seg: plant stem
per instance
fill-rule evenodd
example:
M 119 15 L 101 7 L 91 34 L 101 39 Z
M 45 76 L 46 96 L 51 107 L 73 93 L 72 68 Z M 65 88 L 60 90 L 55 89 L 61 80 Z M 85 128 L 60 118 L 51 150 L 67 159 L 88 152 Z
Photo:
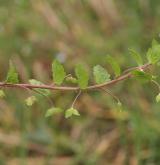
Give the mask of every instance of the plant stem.
M 71 107 L 73 108 L 77 100 L 81 94 L 82 91 L 80 90 L 74 100 Z
M 32 89 L 36 88 L 45 89 L 53 90 L 68 91 L 77 91 L 82 90 L 78 87 L 64 86 L 47 85 L 40 85 L 24 84 L 12 84 L 8 83 L 0 82 L 0 88 L 6 88 L 4 87 L 11 88 L 19 88 L 26 89 L 24 88 Z M 132 75 L 132 73 L 130 72 L 127 73 L 122 75 L 115 79 L 108 82 L 107 82 L 100 84 L 92 85 L 87 87 L 85 90 L 88 90 L 99 89 L 103 87 L 107 87 L 108 86 L 113 85 L 121 81 L 131 77 Z M 139 70 L 143 69 L 144 70 L 148 68 L 151 64 L 147 64 L 149 63 L 145 64 L 139 67 L 134 67 L 135 70 Z M 132 68 L 131 69 L 132 71 Z
M 118 102 L 120 102 L 119 98 L 113 94 L 111 93 L 112 92 L 107 89 L 101 88 L 101 90 L 102 90 L 111 96 Z

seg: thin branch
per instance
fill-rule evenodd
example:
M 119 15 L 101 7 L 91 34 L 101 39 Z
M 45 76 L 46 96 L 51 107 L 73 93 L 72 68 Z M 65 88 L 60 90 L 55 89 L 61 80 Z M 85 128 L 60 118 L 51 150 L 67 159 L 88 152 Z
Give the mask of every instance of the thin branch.
M 30 89 L 33 91 L 38 94 L 43 96 L 43 97 L 47 99 L 47 101 L 51 104 L 49 105 L 54 106 L 53 102 L 52 101 L 49 96 L 46 95 L 41 92 L 38 91 L 34 89 Z
M 11 88 L 23 88 L 34 89 L 38 88 L 43 89 L 55 90 L 64 91 L 79 91 L 80 89 L 79 87 L 63 86 L 47 85 L 40 85 L 24 84 L 12 84 L 1 82 L 0 83 L 0 89 L 1 87 L 4 88 L 4 87 Z M 115 79 L 105 83 L 99 84 L 89 86 L 84 90 L 88 90 L 99 89 L 103 87 L 107 87 L 108 86 L 113 85 L 119 82 L 127 79 L 131 77 L 132 75 L 132 73 L 130 72 L 125 74 L 124 74 Z M 142 70 L 142 69 L 144 70 L 148 68 L 151 64 L 147 64 L 149 63 L 145 64 L 139 67 L 136 67 L 136 70 Z
M 125 74 L 134 70 L 141 70 L 141 72 L 144 68 L 143 69 L 143 64 L 142 66 L 138 66 L 130 68 L 124 71 L 123 74 Z
M 77 100 L 81 94 L 82 91 L 80 90 L 74 100 L 71 107 L 75 107 L 74 106 Z
M 111 93 L 112 92 L 107 89 L 101 88 L 101 90 L 105 92 L 111 96 L 118 102 L 120 102 L 119 98 L 113 94 Z
M 47 100 L 51 105 L 52 107 L 53 105 L 53 103 L 51 99 L 49 99 L 51 98 L 45 95 L 41 92 L 40 92 L 37 90 L 33 88 L 33 89 L 22 86 L 21 87 L 27 90 L 31 93 L 32 92 L 34 92 L 40 95 L 41 95 L 47 99 Z

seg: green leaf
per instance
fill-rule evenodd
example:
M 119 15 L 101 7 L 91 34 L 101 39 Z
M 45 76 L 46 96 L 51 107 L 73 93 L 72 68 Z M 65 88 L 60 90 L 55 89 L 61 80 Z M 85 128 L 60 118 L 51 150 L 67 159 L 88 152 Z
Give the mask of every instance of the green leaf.
M 152 48 L 149 48 L 147 54 L 147 58 L 149 62 L 149 63 L 154 64 L 158 62 L 159 62 L 160 58 L 160 44 L 153 42 L 152 44 Z
M 143 65 L 143 61 L 139 53 L 132 49 L 129 49 L 130 53 L 139 66 Z
M 74 84 L 77 84 L 78 82 L 78 80 L 74 77 L 70 76 L 66 78 L 66 82 Z
M 51 92 L 47 89 L 34 88 L 36 89 L 34 90 L 41 94 L 47 96 L 51 94 Z M 30 79 L 29 82 L 31 85 L 45 85 L 43 83 L 39 81 L 34 79 Z
M 119 65 L 113 57 L 109 56 L 107 56 L 107 61 L 109 62 L 113 69 L 116 77 L 120 75 L 121 74 L 121 70 Z
M 7 83 L 15 84 L 19 83 L 18 74 L 15 67 L 12 62 L 11 60 L 9 64 L 9 69 L 6 80 Z
M 74 115 L 75 116 L 80 116 L 79 112 L 77 112 L 79 111 L 72 107 L 68 109 L 67 109 L 65 113 L 65 118 L 68 118 Z
M 25 101 L 26 105 L 28 106 L 32 106 L 37 100 L 38 99 L 34 96 L 32 96 L 28 97 Z
M 0 90 L 0 98 L 4 98 L 6 96 L 3 90 Z
M 152 75 L 149 74 L 144 72 L 144 71 L 135 70 L 135 71 L 132 72 L 132 73 L 136 78 L 138 80 L 143 83 L 145 83 L 151 80 L 152 80 Z
M 160 102 L 160 92 L 156 97 L 156 102 Z
M 110 74 L 108 74 L 107 70 L 102 67 L 99 65 L 98 65 L 94 67 L 93 70 L 94 78 L 96 83 L 99 84 L 104 83 L 110 81 Z
M 157 78 L 157 76 L 153 75 L 152 76 L 152 80 L 156 80 Z
M 56 107 L 50 107 L 52 108 L 48 109 L 45 115 L 45 117 L 49 117 L 53 115 L 58 114 L 64 111 L 60 108 Z
M 76 76 L 78 80 L 78 83 L 81 89 L 84 89 L 88 86 L 89 76 L 86 70 L 85 70 L 83 65 L 81 64 L 80 64 L 76 66 L 75 71 Z
M 66 71 L 65 73 L 63 65 L 58 61 L 58 60 L 54 60 L 52 64 L 52 68 L 53 80 L 55 84 L 60 85 L 62 84 L 66 75 Z
M 152 47 L 158 45 L 159 45 L 158 41 L 154 39 L 152 41 Z
M 122 104 L 119 100 L 117 104 L 120 108 L 122 105 Z

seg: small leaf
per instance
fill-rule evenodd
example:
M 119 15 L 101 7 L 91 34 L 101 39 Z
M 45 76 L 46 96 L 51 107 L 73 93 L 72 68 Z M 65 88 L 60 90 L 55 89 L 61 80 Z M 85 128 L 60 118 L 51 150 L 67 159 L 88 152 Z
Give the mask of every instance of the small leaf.
M 80 116 L 80 113 L 77 111 L 79 110 L 73 109 L 73 115 L 78 116 Z
M 53 115 L 58 114 L 64 111 L 60 108 L 56 107 L 51 107 L 53 108 L 48 109 L 45 115 L 45 117 L 49 117 Z
M 107 71 L 108 70 L 106 70 L 102 67 L 99 65 L 98 65 L 94 67 L 93 70 L 94 78 L 96 83 L 99 84 L 104 83 L 110 81 L 110 76 Z
M 151 80 L 152 80 L 152 75 L 149 74 L 144 72 L 144 71 L 135 70 L 135 71 L 132 72 L 132 74 L 137 78 L 135 79 L 142 81 L 140 82 L 145 83 Z
M 149 63 L 154 64 L 158 62 L 159 62 L 160 58 L 160 44 L 156 43 L 152 43 L 152 48 L 149 48 L 147 54 L 147 58 L 149 62 Z
M 139 53 L 132 49 L 129 49 L 130 53 L 139 66 L 143 65 L 143 62 L 141 57 Z
M 66 78 L 66 82 L 76 84 L 78 83 L 78 80 L 75 78 L 71 76 L 70 76 Z
M 160 102 L 160 92 L 156 97 L 156 102 Z
M 76 116 L 80 116 L 79 111 L 78 113 L 78 109 L 77 111 L 76 109 L 72 107 L 72 108 L 67 109 L 65 113 L 65 118 L 68 118 L 74 115 Z
M 119 100 L 117 104 L 120 108 L 122 105 L 122 104 Z
M 6 96 L 3 90 L 0 90 L 0 98 L 4 98 Z
M 52 69 L 53 79 L 55 84 L 60 85 L 62 84 L 66 75 L 66 71 L 65 73 L 63 65 L 57 60 L 54 60 L 54 62 L 52 64 Z
M 157 78 L 157 76 L 153 75 L 152 76 L 152 80 L 156 80 Z
M 47 89 L 45 89 L 35 88 L 35 92 L 36 90 L 37 92 L 46 96 L 50 95 L 52 93 Z M 45 85 L 43 83 L 39 81 L 34 79 L 30 79 L 29 82 L 31 85 Z
M 121 70 L 119 65 L 113 57 L 109 56 L 107 56 L 107 61 L 109 62 L 113 69 L 116 77 L 120 75 L 121 74 Z
M 78 80 L 78 83 L 81 89 L 84 89 L 88 86 L 89 76 L 86 70 L 85 70 L 83 65 L 81 64 L 80 64 L 76 66 L 75 71 L 76 76 Z
M 9 70 L 7 75 L 6 82 L 9 83 L 14 84 L 19 83 L 18 74 L 15 67 L 12 62 L 13 61 L 10 61 L 9 66 Z
M 158 41 L 154 39 L 152 41 L 152 47 L 158 45 L 159 45 Z
M 38 99 L 34 96 L 32 96 L 28 97 L 25 101 L 26 105 L 28 106 L 32 106 L 37 100 Z

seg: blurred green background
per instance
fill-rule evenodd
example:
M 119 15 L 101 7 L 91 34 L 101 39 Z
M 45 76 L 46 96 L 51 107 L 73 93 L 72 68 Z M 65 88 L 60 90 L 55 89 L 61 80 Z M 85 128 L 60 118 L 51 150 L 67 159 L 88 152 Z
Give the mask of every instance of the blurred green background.
M 120 83 L 109 89 L 122 101 L 124 110 L 120 112 L 114 100 L 109 96 L 102 92 L 94 91 L 83 94 L 76 103 L 76 107 L 80 112 L 82 116 L 66 120 L 62 115 L 57 115 L 50 118 L 45 118 L 44 115 L 47 109 L 51 106 L 46 98 L 40 97 L 40 101 L 30 108 L 24 104 L 24 100 L 33 93 L 24 90 L 10 89 L 5 89 L 7 97 L 0 100 L 0 165 L 31 165 L 37 163 L 37 165 L 143 165 L 160 165 L 160 105 L 155 102 L 155 97 L 157 93 L 157 88 L 152 84 L 142 84 L 137 81 L 131 79 Z M 57 58 L 64 64 L 67 71 L 73 74 L 75 65 L 80 62 L 84 63 L 90 73 L 93 65 L 100 64 L 107 68 L 110 73 L 113 73 L 105 58 L 107 54 L 113 55 L 124 70 L 137 64 L 129 56 L 128 48 L 133 48 L 141 53 L 144 60 L 146 52 L 153 38 L 159 39 L 160 25 L 160 0 L 48 0 L 0 0 L 0 80 L 4 81 L 8 68 L 8 62 L 11 58 L 15 64 L 20 75 L 21 82 L 27 83 L 29 79 L 34 78 L 45 83 L 51 83 L 51 64 L 53 59 Z M 51 98 L 54 105 L 65 109 L 70 106 L 75 94 L 71 92 L 61 92 L 53 91 Z M 158 68 L 152 70 L 159 76 Z

